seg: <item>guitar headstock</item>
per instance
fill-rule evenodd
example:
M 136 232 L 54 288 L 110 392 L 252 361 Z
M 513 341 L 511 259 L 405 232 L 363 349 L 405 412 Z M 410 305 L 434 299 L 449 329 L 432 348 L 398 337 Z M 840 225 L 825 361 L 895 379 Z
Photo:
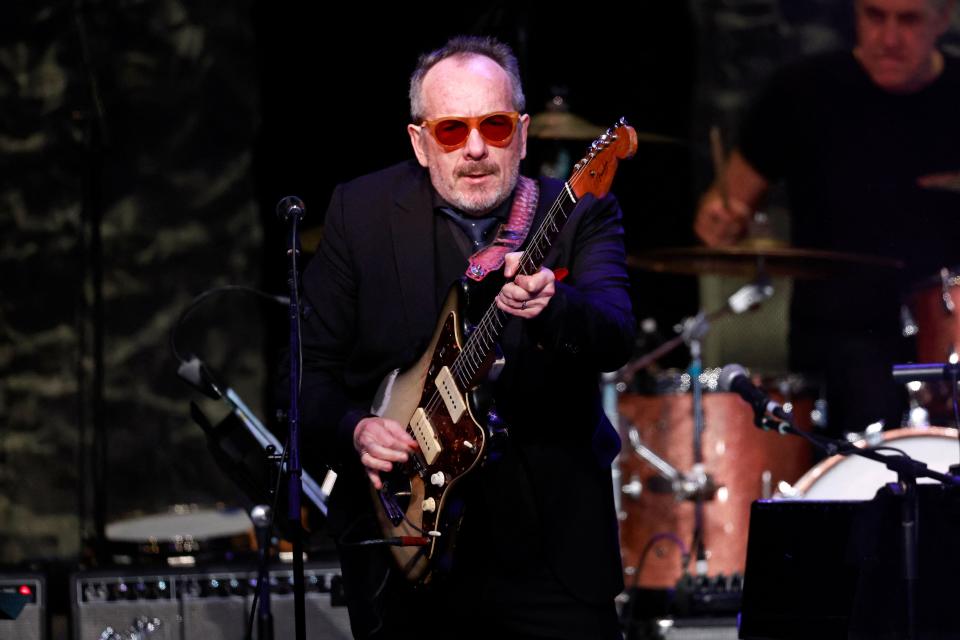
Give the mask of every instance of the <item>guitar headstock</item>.
M 589 193 L 599 198 L 604 196 L 608 193 L 620 159 L 628 159 L 634 155 L 637 149 L 637 132 L 622 118 L 592 143 L 587 154 L 575 166 L 568 184 L 578 199 Z

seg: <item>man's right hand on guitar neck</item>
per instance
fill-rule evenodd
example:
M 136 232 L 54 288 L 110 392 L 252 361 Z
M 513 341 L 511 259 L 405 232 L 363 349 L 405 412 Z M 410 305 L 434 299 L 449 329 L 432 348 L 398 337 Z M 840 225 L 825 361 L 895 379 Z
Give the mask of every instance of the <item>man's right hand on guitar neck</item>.
M 394 462 L 405 462 L 409 457 L 409 453 L 417 449 L 416 442 L 397 421 L 373 416 L 362 419 L 358 422 L 353 435 L 353 443 L 372 485 L 378 489 L 382 488 L 379 472 L 390 472 Z

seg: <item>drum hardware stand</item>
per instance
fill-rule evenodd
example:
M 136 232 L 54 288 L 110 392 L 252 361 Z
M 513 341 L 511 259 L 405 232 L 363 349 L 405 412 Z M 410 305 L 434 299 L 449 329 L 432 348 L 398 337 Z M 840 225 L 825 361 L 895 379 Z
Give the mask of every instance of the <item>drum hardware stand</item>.
M 640 443 L 635 429 L 631 429 L 630 440 L 636 453 L 652 465 L 665 480 L 669 481 L 678 501 L 688 499 L 695 501 L 694 531 L 691 549 L 696 555 L 696 570 L 698 575 L 705 575 L 707 571 L 707 561 L 703 538 L 704 500 L 712 499 L 717 487 L 711 477 L 704 470 L 702 447 L 704 424 L 701 375 L 702 371 L 701 348 L 702 341 L 709 331 L 711 322 L 732 314 L 737 315 L 756 308 L 773 295 L 774 290 L 760 263 L 757 278 L 733 293 L 723 307 L 710 313 L 699 312 L 695 317 L 685 319 L 677 329 L 679 335 L 621 370 L 621 379 L 629 380 L 638 372 L 673 350 L 681 344 L 687 344 L 691 355 L 691 362 L 688 368 L 693 398 L 693 417 L 694 421 L 693 442 L 694 466 L 689 474 L 682 474 L 654 452 Z M 642 487 L 638 480 L 629 482 L 624 488 L 629 495 L 639 496 Z
M 762 409 L 754 407 L 757 417 L 756 423 L 761 429 L 799 436 L 825 452 L 827 456 L 842 455 L 857 455 L 883 464 L 897 474 L 898 482 L 886 484 L 887 491 L 901 499 L 901 524 L 903 548 L 903 576 L 906 586 L 907 640 L 916 639 L 916 595 L 918 576 L 917 552 L 919 503 L 917 497 L 917 479 L 922 477 L 931 478 L 947 486 L 960 487 L 960 476 L 952 474 L 945 474 L 929 469 L 925 463 L 918 461 L 903 453 L 888 455 L 882 454 L 876 449 L 858 447 L 847 441 L 804 432 L 794 427 L 789 416 L 779 417 L 761 413 Z
M 625 387 L 623 383 L 618 381 L 619 376 L 617 372 L 602 372 L 601 377 L 601 389 L 603 410 L 611 424 L 616 426 L 619 434 L 622 423 L 618 408 L 618 400 L 620 393 Z M 626 488 L 622 486 L 622 475 L 619 462 L 619 452 L 611 464 L 611 475 L 615 510 L 618 520 L 625 519 L 626 513 L 622 506 L 622 494 L 632 495 Z M 635 494 L 639 496 L 639 489 Z
M 701 376 L 702 370 L 701 341 L 710 328 L 702 313 L 685 327 L 684 335 L 687 339 L 691 357 L 691 362 L 688 371 L 691 381 L 691 385 L 694 427 L 693 432 L 693 451 L 694 459 L 693 472 L 696 477 L 708 478 L 704 470 L 702 444 L 704 420 L 702 396 L 703 392 Z M 696 558 L 696 574 L 702 576 L 707 574 L 707 562 L 703 531 L 704 519 L 704 497 L 699 491 L 694 497 L 695 503 L 693 537 L 691 550 Z M 684 566 L 683 571 L 686 575 L 688 567 Z
M 951 358 L 951 362 L 945 363 L 901 364 L 892 366 L 892 375 L 895 381 L 907 383 L 916 381 L 920 382 L 931 381 L 948 381 L 951 388 L 955 425 L 958 430 L 958 438 L 960 438 L 960 402 L 958 384 L 960 380 L 960 365 Z M 950 466 L 949 471 L 953 476 L 960 476 L 960 462 Z
M 695 317 L 685 319 L 676 329 L 678 335 L 633 362 L 629 363 L 619 371 L 622 382 L 630 382 L 638 372 L 646 368 L 678 347 L 682 344 L 688 344 L 692 337 L 692 331 L 702 324 L 702 334 L 698 337 L 701 341 L 708 331 L 710 324 L 731 314 L 736 315 L 755 309 L 774 294 L 774 289 L 768 276 L 760 270 L 756 279 L 740 288 L 729 297 L 726 305 L 709 313 L 700 313 Z

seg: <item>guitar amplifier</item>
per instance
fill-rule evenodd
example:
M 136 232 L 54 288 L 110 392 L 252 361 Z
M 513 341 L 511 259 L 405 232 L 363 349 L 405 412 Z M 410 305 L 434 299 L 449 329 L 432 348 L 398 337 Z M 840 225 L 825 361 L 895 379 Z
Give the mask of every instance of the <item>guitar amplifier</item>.
M 46 582 L 43 574 L 31 573 L 0 573 L 0 600 L 3 604 L 0 608 L 0 640 L 46 640 Z M 14 619 L 8 619 L 9 615 L 19 608 L 25 597 L 27 601 Z
M 141 572 L 128 570 L 87 572 L 74 575 L 71 586 L 76 640 L 94 640 L 109 636 L 108 627 L 121 638 L 128 638 L 137 631 L 144 640 L 233 640 L 244 637 L 249 613 L 256 587 L 256 572 L 251 566 L 240 569 L 225 568 L 176 571 Z M 349 640 L 351 636 L 346 607 L 331 606 L 331 593 L 339 582 L 339 571 L 335 566 L 310 563 L 305 569 L 305 603 L 307 632 L 312 640 Z M 274 638 L 294 638 L 294 605 L 291 568 L 279 567 L 270 571 L 271 593 L 271 609 L 274 620 Z

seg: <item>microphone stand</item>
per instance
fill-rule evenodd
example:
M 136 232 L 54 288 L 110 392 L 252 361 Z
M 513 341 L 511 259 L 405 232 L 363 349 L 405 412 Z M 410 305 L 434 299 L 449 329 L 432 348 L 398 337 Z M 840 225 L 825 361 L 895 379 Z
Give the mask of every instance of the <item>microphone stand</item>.
M 288 518 L 292 537 L 296 640 L 306 640 L 305 615 L 305 591 L 302 534 L 301 525 L 301 498 L 302 494 L 299 425 L 301 363 L 302 359 L 300 340 L 301 331 L 300 322 L 299 275 L 297 262 L 300 252 L 298 232 L 298 224 L 304 214 L 303 204 L 298 198 L 292 196 L 282 199 L 278 204 L 277 211 L 280 218 L 291 225 L 287 253 L 289 260 L 288 282 L 290 297 L 290 306 L 289 310 L 290 328 L 289 356 L 290 364 L 289 383 L 289 409 L 287 413 L 289 430 L 288 451 Z
M 918 577 L 918 557 L 917 553 L 919 504 L 917 493 L 917 479 L 923 477 L 931 478 L 945 485 L 960 487 L 960 477 L 930 470 L 925 463 L 913 459 L 906 454 L 894 455 L 884 455 L 875 450 L 861 448 L 843 440 L 810 434 L 795 428 L 790 419 L 765 415 L 762 407 L 754 406 L 758 426 L 765 430 L 775 430 L 780 433 L 800 436 L 829 455 L 856 455 L 879 462 L 897 474 L 898 481 L 887 485 L 892 494 L 901 498 L 901 527 L 903 547 L 903 575 L 906 585 L 907 640 L 916 639 L 916 596 Z

